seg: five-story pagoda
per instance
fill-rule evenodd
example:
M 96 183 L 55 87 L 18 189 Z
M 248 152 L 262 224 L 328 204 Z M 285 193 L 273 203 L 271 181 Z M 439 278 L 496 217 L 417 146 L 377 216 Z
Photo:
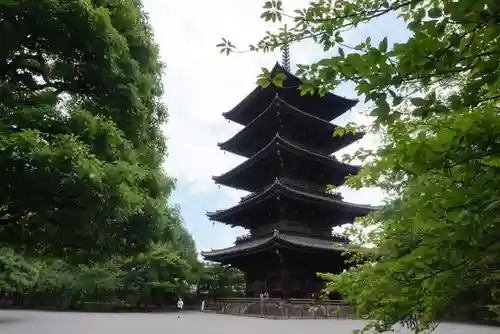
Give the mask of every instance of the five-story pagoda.
M 358 171 L 358 167 L 339 162 L 332 154 L 361 138 L 362 134 L 347 134 L 340 137 L 333 136 L 336 126 L 330 122 L 353 107 L 358 101 L 340 97 L 331 93 L 324 96 L 301 95 L 298 89 L 301 80 L 290 73 L 285 59 L 284 67 L 277 63 L 273 69 L 274 73 L 283 72 L 286 76 L 283 88 L 272 85 L 266 88 L 257 87 L 233 109 L 223 114 L 229 120 L 245 127 L 228 140 L 218 144 L 223 150 L 240 155 L 248 159 L 228 172 L 214 178 L 215 183 L 251 192 L 235 206 L 206 214 L 211 220 L 248 229 L 250 233 L 237 239 L 232 247 L 201 253 L 206 260 L 232 265 L 246 273 L 247 297 L 257 297 L 260 293 L 267 292 L 273 297 L 306 298 L 319 291 L 323 285 L 316 272 L 340 272 L 346 267 L 342 253 L 348 240 L 332 232 L 333 227 L 353 222 L 355 217 L 364 215 L 373 210 L 371 206 L 346 203 L 340 194 L 327 193 L 326 184 L 339 186 L 344 183 L 345 177 Z

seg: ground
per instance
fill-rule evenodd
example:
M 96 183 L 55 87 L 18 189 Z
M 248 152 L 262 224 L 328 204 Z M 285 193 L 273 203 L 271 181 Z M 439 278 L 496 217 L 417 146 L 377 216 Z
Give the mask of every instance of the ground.
M 352 329 L 359 328 L 362 322 L 351 320 L 272 320 L 224 315 L 208 314 L 197 312 L 189 312 L 182 314 L 179 319 L 175 313 L 161 314 L 108 314 L 86 313 L 66 313 L 26 311 L 6 311 L 0 310 L 0 334 L 130 334 L 153 333 L 176 334 L 273 334 L 282 333 L 287 334 L 324 333 L 349 334 Z M 449 324 L 443 324 L 434 333 L 439 334 L 488 334 L 499 333 L 500 329 L 487 327 Z M 409 333 L 400 329 L 399 333 Z

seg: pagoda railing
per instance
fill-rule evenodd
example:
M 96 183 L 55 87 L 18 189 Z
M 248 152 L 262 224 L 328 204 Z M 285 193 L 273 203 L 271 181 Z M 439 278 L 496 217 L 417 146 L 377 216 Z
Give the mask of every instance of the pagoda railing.
M 279 231 L 287 234 L 305 236 L 313 238 L 327 239 L 331 239 L 332 243 L 336 241 L 340 242 L 349 243 L 348 238 L 347 238 L 341 234 L 332 232 L 329 236 L 313 233 L 302 233 L 289 229 L 280 229 Z M 272 231 L 271 232 L 267 232 L 257 233 L 248 233 L 244 235 L 236 237 L 235 244 L 238 244 L 250 241 L 259 238 L 264 238 L 272 236 L 276 232 Z

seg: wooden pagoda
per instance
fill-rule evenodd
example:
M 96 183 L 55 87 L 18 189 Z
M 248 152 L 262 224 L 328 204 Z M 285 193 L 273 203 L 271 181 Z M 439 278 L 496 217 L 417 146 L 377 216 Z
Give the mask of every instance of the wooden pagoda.
M 339 186 L 344 183 L 345 177 L 358 171 L 358 167 L 339 162 L 332 154 L 361 138 L 362 134 L 338 136 L 333 136 L 336 126 L 330 122 L 353 107 L 358 102 L 329 93 L 325 96 L 301 96 L 297 88 L 301 80 L 290 73 L 288 68 L 277 63 L 273 69 L 274 73 L 281 72 L 286 75 L 283 89 L 273 85 L 266 88 L 257 87 L 233 109 L 223 114 L 227 119 L 245 126 L 229 140 L 218 144 L 222 149 L 249 159 L 227 172 L 214 178 L 215 183 L 251 192 L 235 206 L 207 214 L 210 220 L 248 229 L 251 233 L 236 239 L 234 246 L 201 253 L 206 260 L 232 265 L 246 273 L 247 297 L 256 297 L 267 291 L 271 297 L 292 298 L 308 298 L 323 287 L 323 282 L 317 277 L 316 272 L 341 272 L 346 266 L 342 253 L 348 240 L 332 233 L 333 227 L 353 222 L 356 217 L 366 215 L 374 207 L 344 202 L 340 194 L 327 193 L 326 184 Z

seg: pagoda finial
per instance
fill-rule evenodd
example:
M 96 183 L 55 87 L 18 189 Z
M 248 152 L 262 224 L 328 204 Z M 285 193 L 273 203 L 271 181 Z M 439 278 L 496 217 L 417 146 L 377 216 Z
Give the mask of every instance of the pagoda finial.
M 287 27 L 286 24 L 284 28 L 285 38 L 286 38 L 285 42 L 281 48 L 282 54 L 282 66 L 285 70 L 289 71 L 291 70 L 290 65 L 290 47 L 287 34 Z

